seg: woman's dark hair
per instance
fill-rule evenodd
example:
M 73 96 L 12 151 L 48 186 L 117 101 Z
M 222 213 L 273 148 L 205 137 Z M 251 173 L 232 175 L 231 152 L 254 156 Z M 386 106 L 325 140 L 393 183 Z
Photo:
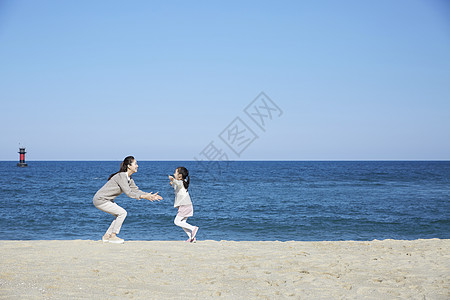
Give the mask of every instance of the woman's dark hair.
M 133 156 L 127 156 L 123 161 L 121 164 L 120 169 L 118 172 L 114 173 L 109 176 L 108 181 L 115 175 L 121 172 L 126 172 L 128 170 L 128 166 L 132 164 L 135 159 Z
M 178 167 L 177 169 L 180 175 L 181 173 L 182 177 L 183 184 L 186 190 L 188 190 L 189 185 L 190 181 L 189 172 L 185 167 Z

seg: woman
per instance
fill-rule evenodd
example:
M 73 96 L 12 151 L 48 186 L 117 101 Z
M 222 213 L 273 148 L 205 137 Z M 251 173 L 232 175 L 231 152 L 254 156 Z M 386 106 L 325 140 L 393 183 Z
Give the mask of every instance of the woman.
M 133 156 L 126 157 L 122 163 L 119 171 L 110 175 L 106 184 L 99 190 L 98 190 L 93 199 L 93 203 L 97 208 L 114 216 L 115 218 L 101 240 L 104 242 L 123 244 L 124 240 L 118 237 L 121 227 L 127 214 L 126 210 L 121 207 L 114 202 L 114 199 L 124 192 L 128 197 L 138 199 L 146 199 L 152 201 L 159 201 L 163 199 L 158 193 L 145 193 L 138 188 L 131 177 L 131 175 L 137 172 L 138 165 Z

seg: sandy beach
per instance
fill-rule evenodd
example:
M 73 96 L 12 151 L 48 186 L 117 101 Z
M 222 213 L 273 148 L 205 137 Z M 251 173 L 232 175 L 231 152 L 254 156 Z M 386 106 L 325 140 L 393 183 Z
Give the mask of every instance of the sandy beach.
M 120 245 L 88 240 L 56 241 L 0 241 L 1 260 L 0 267 L 0 299 L 7 299 L 248 299 L 450 299 L 450 240 L 431 239 L 409 241 L 387 240 L 379 241 L 299 242 L 259 242 L 201 241 L 191 244 L 180 241 L 130 241 Z

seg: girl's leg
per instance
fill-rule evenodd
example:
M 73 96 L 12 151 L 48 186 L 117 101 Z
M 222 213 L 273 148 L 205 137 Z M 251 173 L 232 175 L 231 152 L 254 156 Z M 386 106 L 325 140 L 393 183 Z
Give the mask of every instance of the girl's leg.
M 187 217 L 182 217 L 177 215 L 174 221 L 174 224 L 180 227 L 185 231 L 189 238 L 191 238 L 191 234 L 195 227 L 187 223 L 186 220 L 189 218 Z
M 191 231 L 185 228 L 182 228 L 188 236 L 189 240 L 191 239 Z

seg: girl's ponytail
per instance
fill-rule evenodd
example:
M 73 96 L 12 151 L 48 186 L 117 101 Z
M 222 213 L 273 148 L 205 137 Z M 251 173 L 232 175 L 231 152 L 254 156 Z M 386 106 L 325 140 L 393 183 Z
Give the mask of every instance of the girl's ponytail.
M 189 171 L 184 167 L 181 167 L 177 168 L 179 173 L 183 176 L 182 177 L 183 184 L 186 190 L 188 190 L 189 185 L 190 181 Z
M 184 182 L 183 180 L 183 184 L 186 190 L 188 190 L 189 185 L 190 181 L 190 177 L 189 174 Z

